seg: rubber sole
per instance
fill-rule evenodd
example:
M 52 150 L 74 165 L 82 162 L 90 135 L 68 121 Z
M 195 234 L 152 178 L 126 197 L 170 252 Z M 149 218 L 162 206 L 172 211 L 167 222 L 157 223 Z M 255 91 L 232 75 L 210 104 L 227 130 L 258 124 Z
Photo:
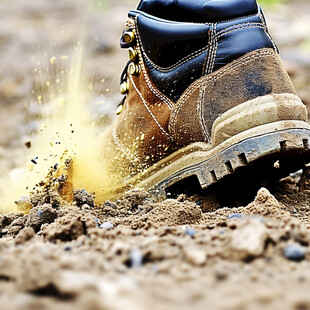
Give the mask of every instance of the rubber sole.
M 290 129 L 285 129 L 249 138 L 234 144 L 215 155 L 199 162 L 185 167 L 165 178 L 150 190 L 154 193 L 161 196 L 165 196 L 168 189 L 176 183 L 192 176 L 196 176 L 200 185 L 203 189 L 230 176 L 236 175 L 242 170 L 247 169 L 247 176 L 252 175 L 253 178 L 257 178 L 261 182 L 264 178 L 275 179 L 280 178 L 300 169 L 306 164 L 310 162 L 310 129 L 306 128 L 292 128 Z M 231 177 L 231 183 L 235 179 Z
M 210 188 L 214 185 L 223 184 L 225 190 L 237 181 L 249 183 L 255 180 L 256 184 L 253 188 L 254 190 L 265 180 L 278 179 L 302 168 L 306 164 L 310 162 L 310 125 L 303 121 L 280 121 L 262 125 L 242 132 L 228 139 L 216 146 L 201 142 L 192 144 L 177 151 L 133 177 L 123 181 L 122 185 L 105 189 L 103 199 L 112 199 L 122 196 L 127 190 L 138 189 L 151 192 L 153 195 L 165 198 L 172 188 L 186 192 L 190 189 L 192 193 L 198 192 L 202 189 Z M 179 185 L 187 179 L 186 188 Z

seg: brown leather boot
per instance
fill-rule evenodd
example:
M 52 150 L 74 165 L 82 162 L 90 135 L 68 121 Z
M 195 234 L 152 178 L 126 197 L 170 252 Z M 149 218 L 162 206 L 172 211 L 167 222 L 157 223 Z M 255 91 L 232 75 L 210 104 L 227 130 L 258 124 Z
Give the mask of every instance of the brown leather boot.
M 309 159 L 309 146 L 310 130 L 306 108 L 296 94 L 290 79 L 283 66 L 276 46 L 268 32 L 263 14 L 255 0 L 178 1 L 144 0 L 139 5 L 138 10 L 130 12 L 121 41 L 121 46 L 129 50 L 129 61 L 121 77 L 121 91 L 124 95 L 124 99 L 117 109 L 118 118 L 105 134 L 103 156 L 111 176 L 110 185 L 101 193 L 95 194 L 103 199 L 114 197 L 131 188 L 139 188 L 164 194 L 167 188 L 179 181 L 191 177 L 197 178 L 203 188 L 246 169 L 260 170 L 267 176 L 274 175 L 278 177 L 302 167 Z

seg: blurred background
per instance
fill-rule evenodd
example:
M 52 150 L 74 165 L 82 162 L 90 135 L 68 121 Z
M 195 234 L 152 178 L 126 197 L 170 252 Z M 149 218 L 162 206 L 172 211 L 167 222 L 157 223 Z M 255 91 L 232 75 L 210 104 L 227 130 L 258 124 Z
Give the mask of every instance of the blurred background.
M 128 58 L 127 51 L 119 49 L 119 39 L 129 10 L 136 8 L 139 0 L 42 0 L 38 1 L 12 0 L 0 0 L 0 160 L 0 171 L 15 168 L 20 165 L 25 149 L 25 143 L 37 129 L 37 120 L 49 102 L 65 90 L 68 70 L 70 63 L 70 57 L 78 45 L 84 43 L 84 65 L 82 74 L 92 99 L 89 104 L 95 118 L 103 113 L 113 113 L 121 97 L 119 93 L 119 76 Z M 271 34 L 278 45 L 286 67 L 302 100 L 310 107 L 310 0 L 262 0 L 258 2 L 263 6 Z

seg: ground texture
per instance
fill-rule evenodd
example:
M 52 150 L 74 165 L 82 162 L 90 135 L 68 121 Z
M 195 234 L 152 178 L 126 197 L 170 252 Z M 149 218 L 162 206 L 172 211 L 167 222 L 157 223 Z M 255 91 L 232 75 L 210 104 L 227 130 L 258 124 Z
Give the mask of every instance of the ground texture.
M 144 192 L 132 191 L 119 200 L 106 202 L 95 206 L 93 196 L 84 191 L 76 191 L 73 205 L 62 205 L 56 193 L 32 197 L 34 207 L 28 215 L 18 214 L 0 215 L 0 309 L 216 309 L 288 309 L 301 310 L 310 309 L 309 287 L 310 283 L 310 201 L 309 170 L 303 171 L 281 181 L 271 192 L 263 187 L 248 205 L 238 208 L 227 205 L 217 209 L 201 196 L 188 197 L 181 195 L 175 199 L 158 201 Z M 36 131 L 36 116 L 40 112 L 30 104 L 38 99 L 42 87 L 46 87 L 46 78 L 40 78 L 40 68 L 54 56 L 69 55 L 79 36 L 79 30 L 83 19 L 87 41 L 86 60 L 87 71 L 91 73 L 94 98 L 103 96 L 114 109 L 117 105 L 118 75 L 127 59 L 127 55 L 117 50 L 117 39 L 122 30 L 128 9 L 137 5 L 134 1 L 44 1 L 25 4 L 22 0 L 2 0 L 0 6 L 0 74 L 0 95 L 1 103 L 0 126 L 0 166 L 14 169 L 19 166 L 28 136 Z M 267 10 L 267 16 L 274 38 L 279 44 L 285 64 L 302 99 L 310 107 L 310 59 L 309 54 L 310 30 L 310 2 L 301 0 L 278 5 Z

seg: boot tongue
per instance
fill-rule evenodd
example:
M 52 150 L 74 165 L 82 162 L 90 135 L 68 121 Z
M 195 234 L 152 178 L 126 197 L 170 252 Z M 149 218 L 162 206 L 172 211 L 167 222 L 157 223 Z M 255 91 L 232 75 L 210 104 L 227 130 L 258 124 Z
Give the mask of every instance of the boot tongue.
M 142 0 L 138 6 L 138 10 L 142 11 L 146 13 L 160 18 L 174 21 L 203 23 L 216 22 L 237 18 L 258 13 L 258 8 L 256 0 Z

